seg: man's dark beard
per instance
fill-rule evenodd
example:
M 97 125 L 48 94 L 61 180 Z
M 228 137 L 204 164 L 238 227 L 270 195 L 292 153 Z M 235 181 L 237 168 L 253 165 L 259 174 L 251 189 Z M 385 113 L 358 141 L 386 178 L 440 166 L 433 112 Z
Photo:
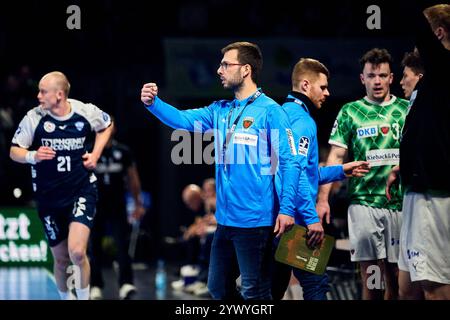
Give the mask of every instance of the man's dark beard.
M 240 83 L 234 84 L 228 88 L 234 92 L 236 92 L 240 90 L 243 86 L 244 82 L 242 80 Z

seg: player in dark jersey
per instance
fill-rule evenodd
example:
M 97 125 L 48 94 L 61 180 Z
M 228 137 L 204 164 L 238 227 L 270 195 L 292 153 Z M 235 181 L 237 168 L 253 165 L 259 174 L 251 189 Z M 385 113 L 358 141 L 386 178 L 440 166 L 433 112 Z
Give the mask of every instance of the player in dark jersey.
M 400 148 L 401 154 L 401 165 L 393 170 L 387 182 L 387 192 L 388 196 L 395 177 L 400 170 L 401 183 L 405 191 L 403 203 L 403 222 L 400 238 L 399 273 L 399 295 L 401 299 L 419 299 L 450 300 L 450 151 L 450 94 L 447 77 L 450 72 L 450 4 L 437 4 L 422 10 L 426 3 L 416 8 L 411 18 L 415 22 L 412 31 L 416 38 L 416 48 L 422 60 L 425 74 L 418 84 L 417 90 L 403 128 Z M 440 160 L 436 166 L 436 158 Z
M 86 253 L 87 244 L 95 212 L 95 204 L 97 199 L 96 178 L 92 172 L 112 131 L 111 117 L 92 104 L 87 104 L 68 98 L 70 83 L 62 72 L 50 72 L 40 80 L 38 97 L 40 105 L 30 110 L 20 123 L 12 141 L 10 156 L 14 161 L 31 164 L 33 190 L 39 213 L 54 259 L 54 270 L 57 287 L 62 299 L 72 299 L 70 280 L 74 279 L 77 299 L 89 299 L 89 288 L 90 268 Z M 91 132 L 96 132 L 95 139 Z M 73 267 L 69 268 L 71 262 Z
M 405 98 L 410 100 L 409 105 L 411 106 L 414 101 L 416 94 L 417 94 L 416 87 L 417 84 L 424 74 L 424 69 L 418 52 L 407 52 L 404 57 L 402 61 L 403 72 L 403 76 L 400 82 L 400 84 L 404 92 Z

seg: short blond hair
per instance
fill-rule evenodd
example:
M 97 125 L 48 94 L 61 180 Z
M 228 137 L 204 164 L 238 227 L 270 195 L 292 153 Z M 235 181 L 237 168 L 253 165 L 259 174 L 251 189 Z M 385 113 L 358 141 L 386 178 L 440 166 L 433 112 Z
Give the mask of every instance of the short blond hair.
M 292 74 L 292 86 L 297 88 L 302 80 L 307 79 L 312 82 L 318 79 L 320 74 L 324 74 L 329 79 L 330 74 L 327 68 L 320 61 L 310 58 L 301 58 L 294 67 Z
M 424 12 L 425 15 L 430 24 L 433 31 L 442 26 L 450 34 L 450 4 L 438 4 L 433 6 L 432 6 L 425 9 Z
M 68 97 L 70 92 L 70 88 L 71 86 L 65 74 L 59 71 L 55 71 L 45 74 L 42 79 L 47 78 L 51 79 L 53 82 L 56 88 L 63 91 L 66 97 Z

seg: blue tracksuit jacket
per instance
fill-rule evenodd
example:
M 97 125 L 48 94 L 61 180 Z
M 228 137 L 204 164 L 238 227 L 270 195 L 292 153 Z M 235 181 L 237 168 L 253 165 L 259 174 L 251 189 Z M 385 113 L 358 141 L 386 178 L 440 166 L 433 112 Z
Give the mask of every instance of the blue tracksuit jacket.
M 295 213 L 296 224 L 307 225 L 318 222 L 319 220 L 315 207 L 319 184 L 323 184 L 339 180 L 345 179 L 345 176 L 342 165 L 322 167 L 318 167 L 319 156 L 316 124 L 309 112 L 308 107 L 313 108 L 314 106 L 307 96 L 297 92 L 293 92 L 286 97 L 296 101 L 283 103 L 282 107 L 288 115 L 296 144 L 297 150 L 297 156 L 300 160 L 300 174 L 297 195 L 295 203 L 296 207 L 296 215 Z M 282 176 L 277 174 L 277 190 L 281 189 L 282 181 Z
M 156 96 L 154 104 L 146 108 L 167 125 L 175 129 L 183 129 L 196 132 L 204 132 L 208 130 L 214 130 L 217 201 L 216 218 L 219 225 L 249 228 L 267 226 L 273 226 L 278 213 L 274 178 L 277 166 L 283 179 L 280 189 L 280 207 L 279 212 L 291 216 L 295 215 L 295 198 L 298 184 L 299 166 L 299 159 L 294 155 L 295 151 L 293 136 L 287 116 L 281 107 L 273 100 L 263 93 L 253 102 L 245 106 L 249 99 L 228 101 L 222 100 L 213 102 L 206 107 L 181 111 L 164 102 Z M 243 108 L 244 109 L 223 158 L 223 148 L 227 130 L 231 127 Z

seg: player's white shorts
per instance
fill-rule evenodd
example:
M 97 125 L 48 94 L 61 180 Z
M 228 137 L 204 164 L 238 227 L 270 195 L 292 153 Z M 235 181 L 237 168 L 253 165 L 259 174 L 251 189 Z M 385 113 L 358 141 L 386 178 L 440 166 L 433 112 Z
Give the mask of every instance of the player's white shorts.
M 348 210 L 348 221 L 351 261 L 363 261 L 387 259 L 389 263 L 394 263 L 398 262 L 400 232 L 402 216 L 401 218 L 401 211 L 392 210 L 381 208 L 375 208 L 361 205 L 351 204 Z
M 450 284 L 450 197 L 437 197 L 419 193 L 409 192 L 404 196 L 403 205 L 403 225 L 401 230 L 400 245 L 399 269 L 405 271 L 410 272 L 411 281 L 415 281 L 428 280 L 434 282 L 446 284 Z

